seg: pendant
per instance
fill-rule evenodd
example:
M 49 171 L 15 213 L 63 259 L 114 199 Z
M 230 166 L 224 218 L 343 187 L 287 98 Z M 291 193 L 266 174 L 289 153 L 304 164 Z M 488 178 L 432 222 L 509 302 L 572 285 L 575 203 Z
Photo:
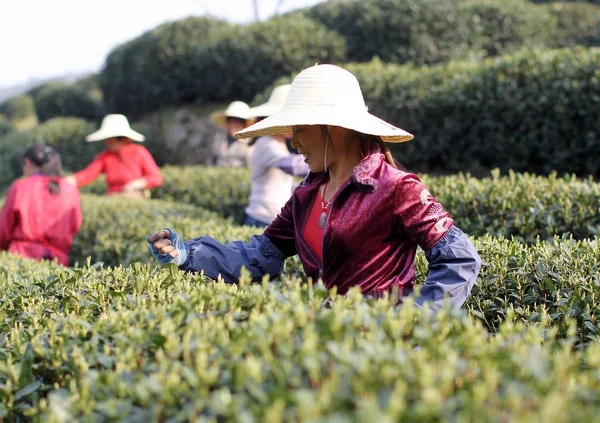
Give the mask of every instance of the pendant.
M 318 222 L 318 227 L 319 229 L 323 229 L 325 227 L 326 219 L 326 212 L 323 211 L 320 216 Z

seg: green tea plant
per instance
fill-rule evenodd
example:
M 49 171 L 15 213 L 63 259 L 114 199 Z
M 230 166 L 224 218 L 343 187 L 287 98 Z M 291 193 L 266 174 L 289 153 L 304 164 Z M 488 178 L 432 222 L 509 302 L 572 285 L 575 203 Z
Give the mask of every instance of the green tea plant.
M 501 421 L 592 421 L 600 411 L 597 387 L 600 380 L 600 346 L 596 343 L 574 350 L 574 329 L 571 325 L 565 338 L 559 338 L 555 327 L 517 321 L 510 315 L 493 336 L 479 323 L 462 312 L 444 311 L 433 316 L 415 309 L 410 301 L 395 309 L 388 300 L 366 300 L 354 289 L 345 298 L 325 291 L 322 286 L 288 279 L 275 283 L 229 285 L 213 282 L 169 268 L 159 269 L 136 265 L 99 270 L 87 265 L 76 269 L 56 268 L 0 254 L 2 335 L 0 350 L 0 414 L 9 421 L 194 421 L 401 421 Z M 329 295 L 327 306 L 322 301 Z
M 434 177 L 421 174 L 422 179 L 432 193 L 452 215 L 459 226 L 472 236 L 489 234 L 515 238 L 528 242 L 535 242 L 536 238 L 549 239 L 568 232 L 578 239 L 598 236 L 600 229 L 600 185 L 590 178 L 582 179 L 569 175 L 559 177 L 554 173 L 546 177 L 525 173 L 510 172 L 502 177 L 496 169 L 486 178 L 476 178 L 468 174 Z M 198 166 L 190 167 L 168 166 L 162 169 L 165 181 L 163 186 L 153 191 L 153 198 L 169 200 L 173 202 L 193 204 L 215 212 L 222 216 L 231 217 L 238 223 L 243 223 L 250 189 L 250 177 L 248 169 L 222 169 Z

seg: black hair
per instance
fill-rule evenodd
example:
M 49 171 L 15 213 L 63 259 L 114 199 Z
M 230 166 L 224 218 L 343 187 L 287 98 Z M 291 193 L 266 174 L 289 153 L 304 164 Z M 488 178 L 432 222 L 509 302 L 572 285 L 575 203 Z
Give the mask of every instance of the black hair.
M 396 161 L 386 143 L 378 136 L 363 133 L 353 130 L 349 130 L 352 132 L 353 138 L 360 143 L 361 154 L 364 156 L 370 155 L 373 146 L 378 146 L 380 150 L 384 155 L 387 163 L 398 169 L 406 171 L 403 165 Z M 326 139 L 332 140 L 326 125 L 320 125 L 323 133 Z
M 33 164 L 39 168 L 40 173 L 46 176 L 57 178 L 61 177 L 62 170 L 62 166 L 60 154 L 51 146 L 38 144 L 31 147 L 26 151 L 24 157 L 28 159 Z M 49 182 L 48 190 L 51 194 L 60 195 L 60 187 L 57 179 Z

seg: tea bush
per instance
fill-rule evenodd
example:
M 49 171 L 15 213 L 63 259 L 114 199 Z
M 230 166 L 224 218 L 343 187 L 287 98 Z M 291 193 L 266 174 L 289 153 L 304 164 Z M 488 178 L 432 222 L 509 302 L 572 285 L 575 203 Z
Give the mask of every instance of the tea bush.
M 44 122 L 55 117 L 77 117 L 92 121 L 97 121 L 102 117 L 103 107 L 102 102 L 96 98 L 90 93 L 81 88 L 69 85 L 65 86 L 50 86 L 43 89 L 38 93 L 36 101 L 36 109 L 40 122 Z
M 466 174 L 435 177 L 421 174 L 423 181 L 432 193 L 454 217 L 458 225 L 471 235 L 478 236 L 489 234 L 515 238 L 531 243 L 537 238 L 550 239 L 555 235 L 570 233 L 578 239 L 597 236 L 600 232 L 600 185 L 591 179 L 581 179 L 571 175 L 559 177 L 555 174 L 547 177 L 511 172 L 502 176 L 495 170 L 489 177 L 479 179 Z M 248 169 L 223 169 L 199 166 L 189 167 L 168 166 L 162 169 L 165 182 L 161 187 L 153 191 L 154 198 L 197 205 L 226 217 L 233 217 L 237 223 L 243 223 L 250 189 L 250 177 Z
M 164 24 L 114 49 L 108 56 L 100 78 L 100 83 L 108 108 L 134 117 L 168 106 L 194 102 L 201 103 L 217 101 L 248 100 L 279 77 L 315 63 L 343 60 L 345 51 L 345 43 L 342 37 L 321 25 L 304 17 L 292 19 L 282 17 L 245 26 L 228 24 L 214 19 L 194 17 Z
M 529 245 L 499 237 L 484 236 L 473 238 L 483 262 L 479 284 L 467 305 L 473 314 L 483 319 L 489 330 L 494 332 L 509 313 L 528 322 L 540 320 L 541 306 L 550 315 L 561 336 L 566 335 L 568 319 L 576 319 L 579 343 L 597 339 L 600 334 L 600 303 L 597 299 L 600 294 L 599 266 L 596 258 L 600 256 L 600 245 L 597 239 L 577 241 L 566 237 L 546 242 L 536 242 Z M 74 244 L 72 260 L 84 264 L 89 256 L 92 261 L 114 266 L 127 266 L 135 262 L 154 263 L 145 239 L 149 233 L 168 227 L 175 230 L 185 239 L 209 235 L 222 242 L 238 240 L 248 241 L 253 234 L 261 233 L 261 229 L 241 227 L 201 208 L 158 201 L 143 202 L 90 196 L 83 196 L 84 225 Z M 286 261 L 284 277 L 306 279 L 298 258 Z M 417 259 L 417 283 L 424 281 L 428 266 L 421 251 Z
M 0 112 L 7 117 L 12 120 L 17 119 L 21 119 L 26 118 L 31 116 L 35 116 L 36 113 L 34 101 L 32 97 L 28 95 L 21 95 L 19 96 L 11 97 L 0 104 Z
M 390 145 L 392 152 L 409 169 L 421 172 L 440 173 L 469 172 L 481 177 L 496 167 L 505 173 L 510 170 L 547 175 L 554 172 L 600 176 L 600 162 L 594 158 L 600 154 L 600 128 L 596 123 L 600 118 L 600 48 L 580 48 L 525 51 L 482 61 L 457 60 L 433 66 L 422 66 L 386 64 L 376 60 L 366 63 L 343 65 L 357 77 L 370 112 L 413 133 L 416 137 L 412 142 Z M 278 84 L 290 82 L 293 75 L 277 80 Z
M 332 296 L 328 306 L 322 305 L 327 294 L 321 285 L 300 284 L 295 281 L 234 286 L 211 282 L 168 268 L 159 270 L 139 265 L 100 270 L 87 266 L 74 269 L 54 268 L 49 264 L 28 262 L 0 253 L 0 306 L 2 342 L 0 353 L 0 414 L 9 421 L 41 420 L 55 422 L 88 420 L 99 421 L 314 421 L 319 420 L 362 421 L 495 421 L 499 420 L 592 421 L 600 411 L 597 387 L 600 382 L 600 347 L 596 342 L 575 350 L 571 331 L 566 339 L 558 337 L 553 326 L 517 322 L 510 316 L 492 336 L 475 320 L 460 312 L 422 313 L 408 302 L 395 310 L 387 300 L 364 300 L 355 289 L 345 297 Z
M 86 143 L 84 137 L 95 130 L 95 125 L 83 119 L 70 117 L 58 117 L 49 120 L 29 131 L 23 132 L 12 132 L 0 138 L 0 192 L 4 191 L 12 181 L 22 175 L 22 164 L 24 154 L 28 147 L 35 144 L 45 144 L 52 145 L 60 152 L 63 166 L 65 170 L 70 171 L 81 170 L 91 162 L 95 156 L 103 148 L 102 143 Z
M 347 43 L 347 61 L 365 62 L 377 57 L 385 62 L 424 64 L 440 63 L 451 59 L 480 58 L 508 53 L 518 48 L 546 46 L 553 35 L 555 21 L 545 8 L 520 0 L 471 1 L 451 0 L 336 0 L 322 3 L 305 10 L 305 14 L 343 35 Z
M 580 48 L 549 51 L 531 51 L 480 62 L 455 62 L 426 69 L 374 63 L 347 67 L 359 78 L 370 111 L 416 135 L 412 142 L 391 146 L 394 152 L 408 168 L 431 172 L 451 172 L 466 171 L 481 175 L 496 167 L 505 172 L 509 170 L 546 174 L 552 172 L 600 175 L 600 162 L 594 158 L 600 154 L 600 132 L 597 123 L 600 119 L 600 48 Z

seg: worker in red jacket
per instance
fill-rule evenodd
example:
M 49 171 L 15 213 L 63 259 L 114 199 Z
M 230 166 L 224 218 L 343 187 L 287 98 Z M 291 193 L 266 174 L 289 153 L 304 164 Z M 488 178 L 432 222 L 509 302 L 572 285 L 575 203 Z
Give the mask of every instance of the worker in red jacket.
M 141 145 L 135 144 L 131 141 L 143 142 L 146 138 L 141 134 L 131 129 L 128 120 L 124 115 L 116 114 L 110 114 L 104 117 L 100 129 L 85 138 L 89 142 L 104 141 L 106 149 L 97 156 L 85 169 L 66 178 L 68 182 L 79 187 L 87 185 L 95 181 L 103 172 L 106 177 L 107 195 L 121 195 L 127 197 L 140 199 L 149 197 L 149 189 L 162 185 L 163 179 L 158 167 L 149 151 Z
M 60 177 L 62 167 L 59 153 L 50 146 L 36 145 L 27 150 L 24 160 L 24 178 L 14 182 L 10 188 L 0 215 L 0 250 L 5 250 L 22 256 L 39 260 L 43 259 L 56 260 L 63 265 L 68 265 L 72 243 L 82 224 L 79 191 Z

